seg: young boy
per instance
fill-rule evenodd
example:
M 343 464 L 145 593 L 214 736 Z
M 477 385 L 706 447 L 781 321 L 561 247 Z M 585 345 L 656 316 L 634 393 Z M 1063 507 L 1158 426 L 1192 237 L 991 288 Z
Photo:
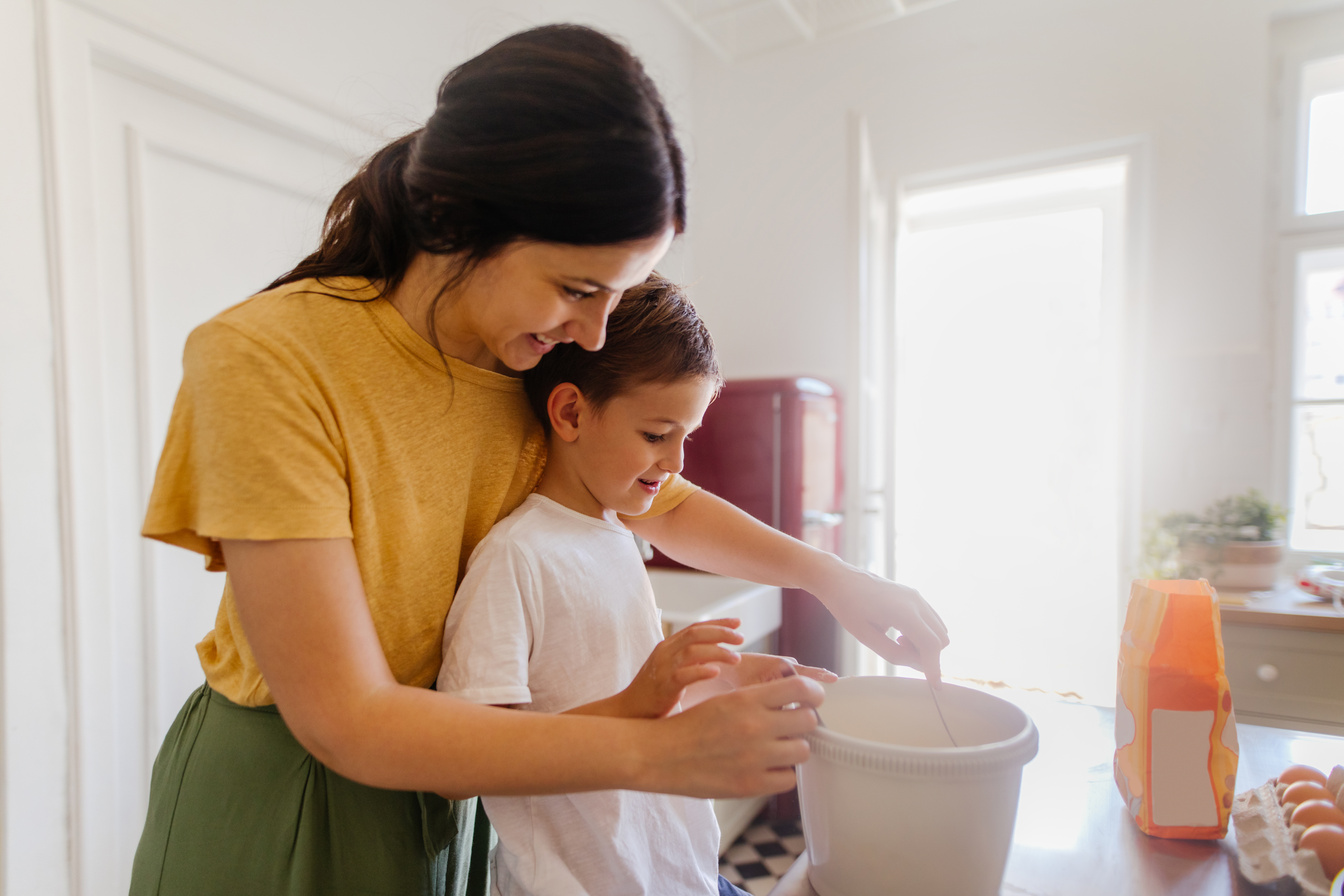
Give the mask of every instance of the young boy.
M 736 654 L 722 645 L 742 643 L 733 619 L 692 625 L 663 640 L 649 580 L 633 537 L 619 517 L 644 514 L 663 483 L 681 469 L 684 443 L 722 384 L 710 334 L 676 286 L 655 276 L 626 294 L 609 317 L 605 348 L 593 354 L 571 344 L 558 344 L 524 378 L 529 400 L 548 431 L 548 459 L 535 493 L 493 529 L 474 551 L 446 622 L 439 691 L 468 700 L 537 711 L 662 717 L 720 690 L 800 672 L 822 680 L 834 680 L 834 675 L 774 657 Z M 718 827 L 709 800 L 628 791 L 601 791 L 532 797 L 484 797 L 484 805 L 500 839 L 492 860 L 493 891 L 502 896 L 701 896 L 743 893 L 717 874 Z

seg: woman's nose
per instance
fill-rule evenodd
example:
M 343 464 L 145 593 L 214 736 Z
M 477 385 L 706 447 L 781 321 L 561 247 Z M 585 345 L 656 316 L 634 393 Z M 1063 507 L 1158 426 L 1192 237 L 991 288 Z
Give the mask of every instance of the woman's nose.
M 578 305 L 578 315 L 566 325 L 567 334 L 586 351 L 595 351 L 601 349 L 605 342 L 607 318 L 615 303 L 590 299 Z

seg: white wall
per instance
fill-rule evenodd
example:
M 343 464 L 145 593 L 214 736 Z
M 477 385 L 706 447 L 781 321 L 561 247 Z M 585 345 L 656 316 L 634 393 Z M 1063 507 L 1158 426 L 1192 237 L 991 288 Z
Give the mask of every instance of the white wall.
M 697 171 L 691 230 L 697 249 L 695 296 L 715 332 L 728 375 L 737 377 L 808 373 L 846 382 L 851 320 L 847 115 L 854 110 L 867 116 L 878 174 L 892 180 L 1123 138 L 1142 137 L 1150 150 L 1145 244 L 1147 387 L 1143 392 L 1142 504 L 1147 511 L 1197 509 L 1210 497 L 1272 483 L 1270 407 L 1272 364 L 1265 242 L 1269 198 L 1270 12 L 1290 7 L 1288 0 L 960 0 L 862 33 L 727 65 L 702 52 L 695 91 Z
M 60 523 L 59 519 L 55 363 L 47 264 L 35 28 L 32 5 L 6 2 L 0 6 L 0 119 L 7 124 L 0 145 L 0 302 L 0 504 L 0 735 L 0 831 L 0 891 L 7 893 L 63 893 L 66 878 L 67 746 L 65 739 L 67 717 Z
M 598 27 L 629 43 L 658 85 L 683 136 L 692 128 L 691 69 L 695 39 L 655 0 L 405 0 L 376 4 L 361 0 L 301 0 L 279 4 L 270 0 L 233 0 L 227 3 L 183 3 L 172 0 L 79 0 L 86 5 L 268 85 L 279 85 L 289 94 L 391 137 L 418 127 L 433 109 L 436 86 L 449 69 L 509 34 L 546 22 L 573 22 Z M 663 269 L 674 276 L 685 271 L 691 246 L 679 242 Z

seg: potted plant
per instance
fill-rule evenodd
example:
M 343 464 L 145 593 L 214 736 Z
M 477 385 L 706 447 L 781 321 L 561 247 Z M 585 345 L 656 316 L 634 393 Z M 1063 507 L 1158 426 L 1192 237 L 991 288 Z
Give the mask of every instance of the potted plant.
M 1151 578 L 1207 578 L 1214 587 L 1230 591 L 1271 590 L 1275 585 L 1284 548 L 1281 532 L 1286 518 L 1285 512 L 1253 488 L 1244 493 L 1214 501 L 1199 515 L 1183 512 L 1163 515 L 1144 533 L 1144 576 Z

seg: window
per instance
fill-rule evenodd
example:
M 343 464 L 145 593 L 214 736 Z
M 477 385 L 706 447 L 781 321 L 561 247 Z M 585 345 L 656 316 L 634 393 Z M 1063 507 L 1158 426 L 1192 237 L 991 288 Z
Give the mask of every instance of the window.
M 1276 36 L 1282 74 L 1279 127 L 1282 134 L 1281 198 L 1276 235 L 1280 273 L 1276 290 L 1283 310 L 1281 443 L 1290 517 L 1289 548 L 1300 555 L 1344 554 L 1344 16 L 1337 13 L 1282 23 Z
M 1344 211 L 1344 54 L 1305 63 L 1301 71 L 1301 100 L 1299 118 L 1303 138 L 1303 163 L 1299 168 L 1303 215 L 1318 215 Z
M 896 578 L 928 594 L 956 637 L 942 659 L 948 677 L 1068 693 L 1102 705 L 1113 701 L 1115 651 L 1122 586 L 1122 352 L 1126 199 L 1132 159 L 1121 154 L 991 178 L 906 188 L 899 197 L 895 303 L 894 442 L 891 490 Z

